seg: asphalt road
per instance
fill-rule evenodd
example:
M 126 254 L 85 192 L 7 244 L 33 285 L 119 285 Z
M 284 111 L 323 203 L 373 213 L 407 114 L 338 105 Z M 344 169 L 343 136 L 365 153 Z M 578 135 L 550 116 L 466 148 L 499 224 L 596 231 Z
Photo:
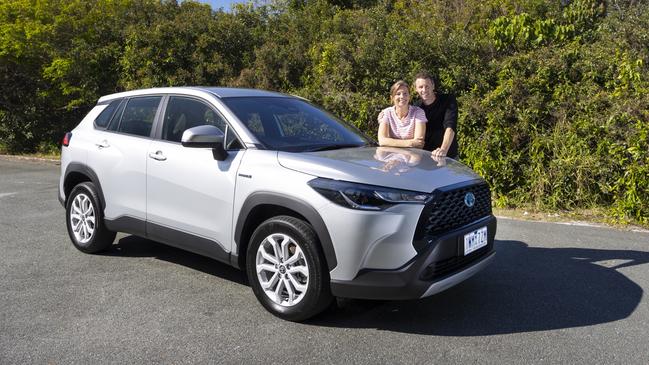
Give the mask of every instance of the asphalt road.
M 221 263 L 137 237 L 119 234 L 113 249 L 104 255 L 86 255 L 74 249 L 67 236 L 63 209 L 56 198 L 59 167 L 51 163 L 18 161 L 0 158 L 0 364 L 48 363 L 57 364 L 80 363 L 378 363 L 512 363 L 649 364 L 649 304 L 644 291 L 649 289 L 649 234 L 612 229 L 507 220 L 501 218 L 496 239 L 497 258 L 490 267 L 464 283 L 428 299 L 407 302 L 341 301 L 341 305 L 306 323 L 296 324 L 280 320 L 267 313 L 257 302 L 242 273 Z

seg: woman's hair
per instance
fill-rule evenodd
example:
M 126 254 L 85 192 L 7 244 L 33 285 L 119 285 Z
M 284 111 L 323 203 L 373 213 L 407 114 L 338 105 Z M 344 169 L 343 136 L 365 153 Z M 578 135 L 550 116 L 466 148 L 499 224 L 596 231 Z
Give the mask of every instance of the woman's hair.
M 398 80 L 391 86 L 390 91 L 390 101 L 394 103 L 394 97 L 396 94 L 399 88 L 404 87 L 410 92 L 408 83 L 402 80 Z

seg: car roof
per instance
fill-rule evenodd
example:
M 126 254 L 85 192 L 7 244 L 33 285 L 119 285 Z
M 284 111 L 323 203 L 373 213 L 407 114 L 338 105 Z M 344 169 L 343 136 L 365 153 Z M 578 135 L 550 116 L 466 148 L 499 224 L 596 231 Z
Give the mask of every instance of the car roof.
M 98 103 L 106 102 L 118 98 L 154 94 L 171 94 L 176 93 L 194 95 L 198 92 L 208 93 L 218 98 L 243 97 L 291 97 L 288 95 L 270 91 L 244 88 L 214 87 L 191 86 L 193 87 L 169 87 L 159 88 L 141 89 L 117 93 L 104 96 L 99 99 Z
M 279 97 L 287 97 L 288 95 L 270 91 L 256 89 L 242 88 L 215 87 L 214 87 L 195 87 L 193 88 L 209 92 L 220 98 L 231 97 L 247 97 L 256 96 Z

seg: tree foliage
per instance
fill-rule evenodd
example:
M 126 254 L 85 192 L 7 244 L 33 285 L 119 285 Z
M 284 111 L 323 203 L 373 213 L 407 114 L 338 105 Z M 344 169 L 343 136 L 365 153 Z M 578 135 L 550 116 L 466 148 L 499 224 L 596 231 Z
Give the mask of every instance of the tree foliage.
M 649 224 L 649 84 L 647 69 L 649 58 L 649 7 L 646 1 L 560 0 L 453 0 L 277 0 L 238 5 L 228 12 L 192 1 L 147 0 L 3 0 L 0 5 L 0 148 L 13 153 L 52 148 L 63 132 L 73 127 L 101 95 L 135 88 L 182 85 L 217 85 L 255 87 L 303 95 L 375 136 L 377 112 L 388 104 L 388 88 L 397 79 L 410 80 L 421 68 L 437 74 L 445 90 L 456 94 L 460 103 L 460 157 L 489 181 L 498 206 L 535 206 L 541 209 L 607 207 L 612 217 Z

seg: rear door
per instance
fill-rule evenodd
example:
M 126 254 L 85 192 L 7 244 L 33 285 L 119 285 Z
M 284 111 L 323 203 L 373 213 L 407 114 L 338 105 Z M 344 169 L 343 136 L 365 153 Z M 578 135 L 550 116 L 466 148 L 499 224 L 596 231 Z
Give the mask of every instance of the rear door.
M 93 134 L 94 146 L 89 152 L 88 159 L 88 164 L 95 172 L 101 185 L 106 205 L 104 213 L 107 220 L 126 219 L 142 224 L 140 228 L 133 230 L 144 234 L 144 222 L 146 218 L 146 168 L 147 154 L 151 140 L 151 135 L 153 123 L 156 117 L 162 96 L 157 95 L 128 98 L 122 101 L 105 130 L 98 130 Z
M 182 96 L 170 96 L 166 104 L 158 137 L 149 146 L 146 160 L 147 168 L 147 190 L 146 194 L 147 216 L 147 233 L 150 238 L 218 259 L 227 261 L 231 246 L 231 235 L 234 193 L 237 171 L 244 152 L 238 140 L 222 116 L 208 102 L 194 97 Z M 186 129 L 200 125 L 214 125 L 226 133 L 226 147 L 229 156 L 223 161 L 214 160 L 211 148 L 188 148 L 181 145 L 181 136 Z

